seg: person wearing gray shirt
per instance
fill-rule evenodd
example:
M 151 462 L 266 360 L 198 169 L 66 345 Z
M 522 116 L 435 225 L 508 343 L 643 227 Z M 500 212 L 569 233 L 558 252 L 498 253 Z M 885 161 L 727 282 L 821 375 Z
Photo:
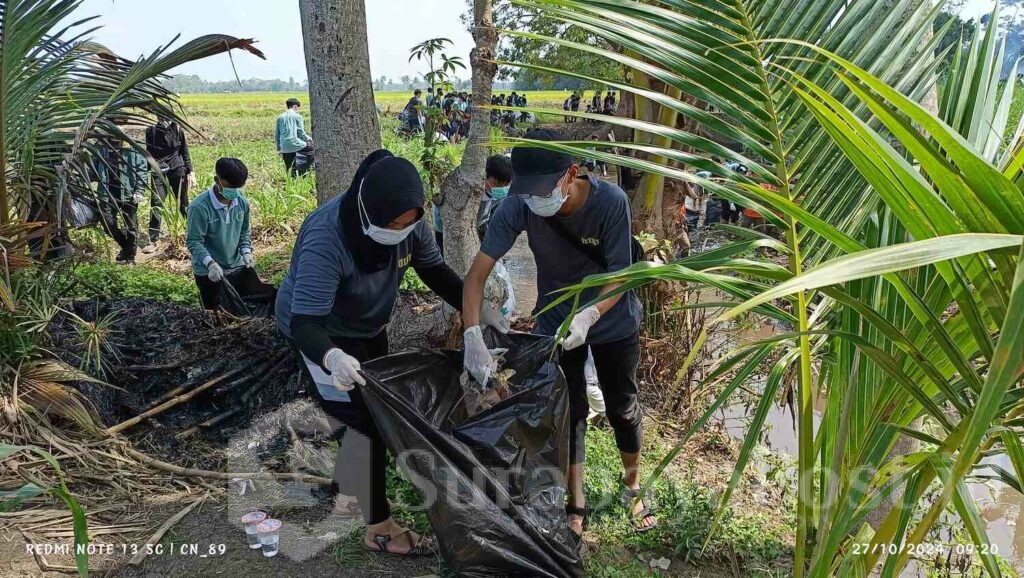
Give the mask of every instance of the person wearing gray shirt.
M 339 449 L 335 471 L 340 494 L 350 498 L 335 508 L 342 513 L 355 513 L 350 500 L 353 496 L 367 525 L 364 545 L 371 550 L 398 555 L 432 555 L 432 542 L 393 520 L 386 494 L 386 447 L 357 385 L 366 384 L 360 373 L 362 363 L 388 354 L 387 328 L 404 272 L 411 266 L 430 289 L 456 309 L 461 308 L 462 281 L 444 262 L 423 218 L 425 198 L 418 170 L 409 162 L 381 149 L 367 157 L 360 166 L 349 190 L 315 210 L 303 223 L 294 248 L 289 270 L 276 299 L 276 319 L 281 332 L 295 344 L 306 380 L 314 385 L 316 399 L 329 417 Z M 483 320 L 506 332 L 509 326 L 496 308 L 485 308 Z
M 465 279 L 462 314 L 465 325 L 465 369 L 481 383 L 497 370 L 496 362 L 483 341 L 479 325 L 484 284 L 496 261 L 510 250 L 519 234 L 526 232 L 537 266 L 538 312 L 556 300 L 554 292 L 579 283 L 589 275 L 623 270 L 633 263 L 633 241 L 628 197 L 618 186 L 579 174 L 579 167 L 569 155 L 544 149 L 520 146 L 512 150 L 513 177 L 510 192 L 489 223 L 482 247 Z M 581 534 L 586 513 L 583 486 L 584 439 L 587 427 L 588 403 L 584 370 L 588 347 L 592 351 L 601 388 L 606 402 L 606 414 L 613 429 L 625 470 L 623 480 L 625 497 L 640 497 L 639 467 L 642 442 L 642 412 L 639 406 L 636 373 L 639 360 L 639 329 L 643 310 L 635 293 L 630 291 L 608 298 L 579 312 L 571 318 L 569 334 L 563 343 L 560 363 L 569 388 L 570 414 L 569 522 L 573 530 Z M 572 314 L 572 302 L 566 301 L 536 317 L 535 333 L 555 336 L 560 325 Z M 646 501 L 641 499 L 632 512 L 634 530 L 644 533 L 658 524 Z M 564 141 L 557 132 L 539 128 L 526 135 L 527 140 Z M 619 283 L 584 292 L 579 301 L 584 304 L 619 287 Z

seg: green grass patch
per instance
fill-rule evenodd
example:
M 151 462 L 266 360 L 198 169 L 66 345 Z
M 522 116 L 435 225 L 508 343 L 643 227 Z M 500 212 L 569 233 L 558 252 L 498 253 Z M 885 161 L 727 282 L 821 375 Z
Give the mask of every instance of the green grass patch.
M 77 283 L 75 289 L 75 297 L 144 298 L 195 306 L 199 306 L 198 291 L 193 278 L 188 276 L 178 275 L 156 268 L 144 265 L 127 266 L 105 262 L 78 264 L 74 272 Z

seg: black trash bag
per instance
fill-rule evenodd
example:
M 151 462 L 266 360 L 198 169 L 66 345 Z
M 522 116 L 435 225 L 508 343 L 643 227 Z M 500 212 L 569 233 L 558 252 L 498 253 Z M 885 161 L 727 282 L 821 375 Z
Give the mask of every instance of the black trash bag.
M 219 305 L 220 309 L 237 317 L 247 317 L 264 318 L 273 317 L 277 290 L 273 285 L 263 284 L 242 295 L 237 288 L 240 284 L 237 279 L 242 269 L 226 271 L 221 282 L 222 287 L 219 296 Z
M 460 576 L 483 577 L 506 576 L 573 577 L 583 576 L 578 537 L 567 527 L 565 474 L 568 466 L 569 408 L 567 385 L 552 350 L 553 338 L 521 334 L 501 335 L 489 332 L 487 339 L 490 347 L 508 348 L 503 369 L 512 368 L 516 374 L 509 380 L 510 397 L 473 416 L 467 416 L 460 379 L 463 369 L 462 352 L 420 351 L 385 357 L 362 365 L 369 379 L 362 391 L 384 440 L 404 472 L 424 497 L 428 514 L 447 565 Z

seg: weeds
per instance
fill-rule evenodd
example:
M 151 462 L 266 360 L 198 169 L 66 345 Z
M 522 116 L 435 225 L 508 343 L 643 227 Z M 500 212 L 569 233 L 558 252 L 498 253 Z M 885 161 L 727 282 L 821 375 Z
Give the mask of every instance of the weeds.
M 76 328 L 82 350 L 79 363 L 79 369 L 83 371 L 99 377 L 105 377 L 110 366 L 120 361 L 120 347 L 115 338 L 120 332 L 113 328 L 117 320 L 117 312 L 112 312 L 100 317 L 94 322 L 90 322 L 67 310 L 63 310 L 72 320 Z
M 55 487 L 30 482 L 13 491 L 0 492 L 0 511 L 11 511 L 20 507 L 22 502 L 46 493 L 57 496 L 71 511 L 74 543 L 74 555 L 79 576 L 84 577 L 89 576 L 87 546 L 89 542 L 87 523 L 84 511 L 79 503 L 65 485 L 63 472 L 57 459 L 50 453 L 40 448 L 32 446 L 22 446 L 0 443 L 0 462 L 22 451 L 34 452 L 51 466 L 58 476 L 59 482 Z

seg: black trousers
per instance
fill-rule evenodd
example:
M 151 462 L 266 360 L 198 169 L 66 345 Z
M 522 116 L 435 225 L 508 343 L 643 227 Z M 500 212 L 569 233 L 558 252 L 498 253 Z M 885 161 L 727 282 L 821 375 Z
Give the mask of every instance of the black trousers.
M 138 229 L 137 214 L 138 208 L 135 202 L 106 199 L 99 202 L 100 215 L 105 231 L 111 236 L 121 249 L 121 256 L 126 259 L 133 260 L 137 252 Z
M 241 297 L 265 295 L 271 287 L 261 281 L 255 269 L 243 267 L 224 273 L 228 280 Z M 204 309 L 215 310 L 220 306 L 220 297 L 223 283 L 210 280 L 208 276 L 200 276 L 196 275 L 195 279 L 199 290 L 201 303 Z
M 307 146 L 299 151 L 290 153 L 282 153 L 282 157 L 284 161 L 286 172 L 291 176 L 297 176 L 297 171 L 292 169 L 297 154 L 301 153 L 305 155 L 310 155 L 315 151 L 312 147 L 307 145 Z
M 162 224 L 162 217 L 161 210 L 168 196 L 167 184 L 170 188 L 170 192 L 176 200 L 180 214 L 186 218 L 189 201 L 185 167 L 168 171 L 164 176 L 167 181 L 166 185 L 161 178 L 154 178 L 153 193 L 151 197 L 151 208 L 149 224 L 149 235 L 150 241 L 155 243 L 159 238 Z
M 307 367 L 300 357 L 299 362 L 315 398 L 328 416 L 333 436 L 339 445 L 335 475 L 335 481 L 341 494 L 357 497 L 365 522 L 369 525 L 381 523 L 392 517 L 386 492 L 387 486 L 386 474 L 387 450 L 374 420 L 358 387 L 349 392 L 351 402 L 327 401 L 318 394 Z M 332 338 L 333 343 L 361 363 L 388 355 L 388 339 L 386 330 L 375 337 L 366 339 Z
M 601 344 L 590 344 L 600 385 L 606 404 L 606 415 L 613 429 L 617 447 L 621 452 L 633 454 L 639 452 L 642 446 L 642 412 L 638 402 L 638 386 L 636 376 L 640 353 L 638 332 L 623 340 Z M 579 464 L 585 460 L 585 438 L 589 409 L 584 371 L 588 348 L 584 346 L 570 351 L 562 351 L 561 366 L 568 384 L 570 404 L 570 464 Z

